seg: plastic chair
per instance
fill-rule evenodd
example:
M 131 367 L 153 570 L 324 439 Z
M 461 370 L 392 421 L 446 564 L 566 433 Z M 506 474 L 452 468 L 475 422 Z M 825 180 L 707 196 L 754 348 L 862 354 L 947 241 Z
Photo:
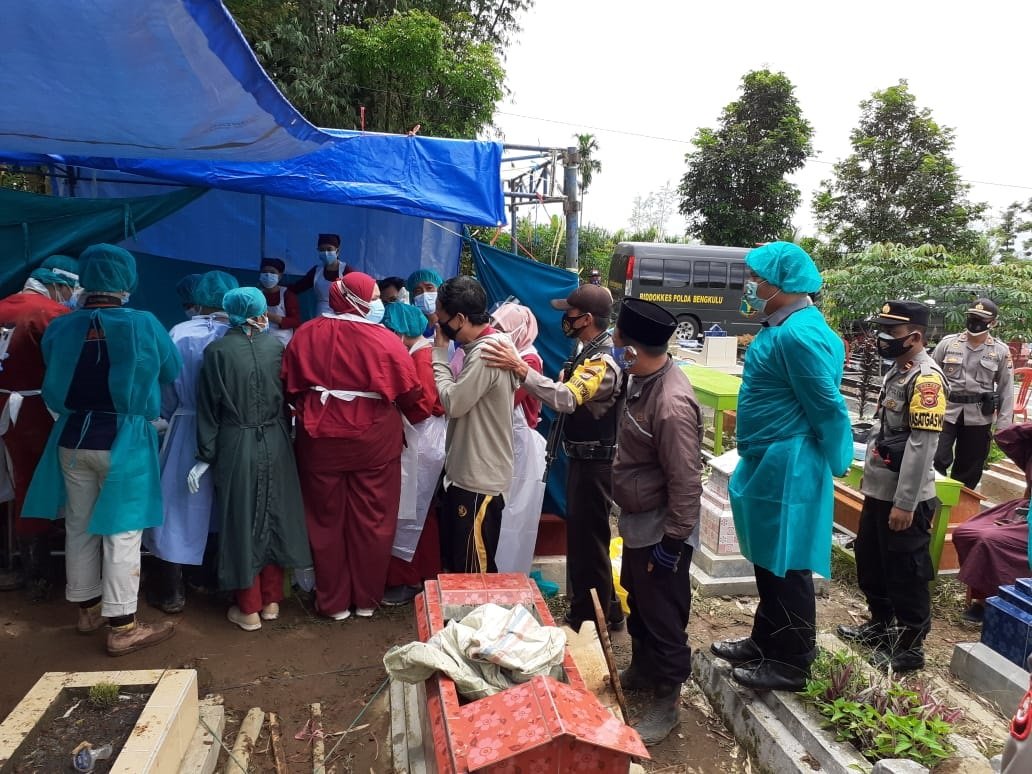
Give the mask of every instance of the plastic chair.
M 1014 406 L 1014 422 L 1018 423 L 1020 415 L 1022 423 L 1028 421 L 1027 405 L 1030 396 L 1029 394 L 1032 387 L 1032 367 L 1023 367 L 1014 369 L 1014 377 L 1015 381 L 1019 382 L 1019 389 Z

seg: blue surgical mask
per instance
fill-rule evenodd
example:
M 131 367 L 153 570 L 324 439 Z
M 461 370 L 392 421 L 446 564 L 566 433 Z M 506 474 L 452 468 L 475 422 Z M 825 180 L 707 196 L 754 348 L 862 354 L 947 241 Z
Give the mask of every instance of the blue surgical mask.
M 617 365 L 623 370 L 632 367 L 637 361 L 638 355 L 636 349 L 632 346 L 613 347 L 612 355 Z
M 370 307 L 369 312 L 365 314 L 365 319 L 373 323 L 380 323 L 384 316 L 385 308 L 383 302 L 379 299 L 370 302 Z
M 68 299 L 61 302 L 63 306 L 73 311 L 78 309 L 80 305 L 81 295 L 81 288 L 73 291 L 72 295 Z
M 128 304 L 130 298 L 130 294 L 129 293 L 125 293 L 121 298 L 121 305 L 124 306 Z
M 428 316 L 435 314 L 436 310 L 437 292 L 435 291 L 425 292 L 414 298 L 413 303 L 421 311 Z
M 259 274 L 259 281 L 262 286 L 268 289 L 271 289 L 277 286 L 279 282 L 279 275 L 275 272 L 264 272 Z
M 743 296 L 742 313 L 748 316 L 758 313 L 762 314 L 766 305 L 766 300 L 758 297 L 758 282 L 749 280 L 744 283 Z
M 324 266 L 328 266 L 336 261 L 338 255 L 337 251 L 320 251 L 319 256 L 320 260 Z

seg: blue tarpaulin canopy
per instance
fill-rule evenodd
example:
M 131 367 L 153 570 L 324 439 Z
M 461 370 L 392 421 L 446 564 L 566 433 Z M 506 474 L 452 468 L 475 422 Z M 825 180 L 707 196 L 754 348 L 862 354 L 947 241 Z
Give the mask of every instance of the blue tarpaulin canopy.
M 0 148 L 14 152 L 145 158 L 244 160 L 248 161 L 282 159 L 306 154 L 329 140 L 329 136 L 312 126 L 283 96 L 262 69 L 231 16 L 218 0 L 36 0 L 3 3 L 4 54 L 0 75 Z

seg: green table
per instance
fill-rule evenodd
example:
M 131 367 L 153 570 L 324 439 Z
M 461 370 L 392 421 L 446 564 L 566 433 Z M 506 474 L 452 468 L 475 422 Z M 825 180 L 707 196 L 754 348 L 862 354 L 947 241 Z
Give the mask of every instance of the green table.
M 742 383 L 742 378 L 709 368 L 692 364 L 685 364 L 680 366 L 690 381 L 699 403 L 714 409 L 714 455 L 719 456 L 723 450 L 723 412 L 727 410 L 736 410 L 739 391 Z
M 935 480 L 936 497 L 941 501 L 939 507 L 934 515 L 931 530 L 930 552 L 934 571 L 938 574 L 939 567 L 950 520 L 952 508 L 958 504 L 963 486 L 960 482 L 948 477 L 942 476 L 936 473 Z M 859 491 L 860 489 L 864 463 L 860 461 L 854 460 L 848 473 L 840 480 L 848 486 Z

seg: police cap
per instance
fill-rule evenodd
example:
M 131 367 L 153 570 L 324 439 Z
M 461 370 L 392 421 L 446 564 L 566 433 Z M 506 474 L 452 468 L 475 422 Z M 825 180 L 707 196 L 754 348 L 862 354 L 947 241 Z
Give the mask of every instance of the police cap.
M 899 300 L 889 300 L 882 306 L 879 314 L 870 320 L 874 325 L 893 326 L 904 324 L 927 327 L 929 320 L 929 307 L 919 301 Z

